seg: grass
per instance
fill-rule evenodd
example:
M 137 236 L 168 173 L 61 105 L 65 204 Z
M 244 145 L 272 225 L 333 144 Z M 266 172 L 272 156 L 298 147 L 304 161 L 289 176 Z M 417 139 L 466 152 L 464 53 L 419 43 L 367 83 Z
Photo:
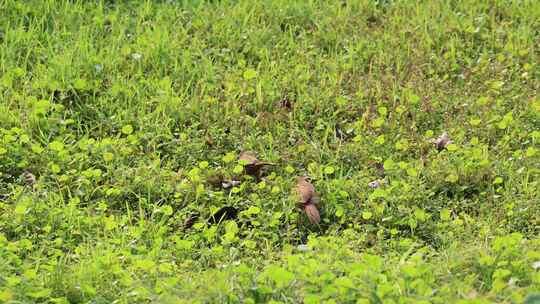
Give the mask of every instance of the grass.
M 539 150 L 540 132 L 540 4 L 536 1 L 281 1 L 28 1 L 0 0 L 0 303 L 494 303 L 532 303 L 540 285 L 540 187 Z M 297 175 L 309 174 L 320 197 L 321 224 L 313 226 L 296 206 L 292 188 Z M 245 176 L 237 155 L 246 149 L 255 152 L 259 159 L 276 164 L 263 170 L 261 179 Z M 439 150 L 432 141 L 445 131 L 453 141 Z M 223 190 L 222 180 L 238 179 L 241 183 Z M 369 187 L 372 181 L 380 181 L 380 187 Z

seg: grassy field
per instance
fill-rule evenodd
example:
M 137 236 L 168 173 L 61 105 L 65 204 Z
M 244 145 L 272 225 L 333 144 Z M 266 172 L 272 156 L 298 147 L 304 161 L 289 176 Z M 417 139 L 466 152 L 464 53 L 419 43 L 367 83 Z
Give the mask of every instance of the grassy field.
M 540 279 L 540 1 L 367 1 L 273 1 L 34 1 L 0 0 L 0 303 L 534 303 L 539 303 Z M 296 178 L 307 174 L 320 197 L 320 223 L 312 224 L 297 203 Z M 241 151 L 248 151 L 269 164 L 256 176 L 247 175 L 247 163 L 237 160 Z M 438 137 L 447 132 L 450 141 Z

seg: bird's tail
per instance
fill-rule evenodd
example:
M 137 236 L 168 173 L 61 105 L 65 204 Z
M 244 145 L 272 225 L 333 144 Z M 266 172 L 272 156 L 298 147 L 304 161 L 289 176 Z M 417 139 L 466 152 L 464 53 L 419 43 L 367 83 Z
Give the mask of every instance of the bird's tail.
M 304 206 L 304 210 L 307 216 L 311 223 L 316 224 L 318 224 L 320 221 L 320 214 L 317 208 L 314 204 L 305 204 Z

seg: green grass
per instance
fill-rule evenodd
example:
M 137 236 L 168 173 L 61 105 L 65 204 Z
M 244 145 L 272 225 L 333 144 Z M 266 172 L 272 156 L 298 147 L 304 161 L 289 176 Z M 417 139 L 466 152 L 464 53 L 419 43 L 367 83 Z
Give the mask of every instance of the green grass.
M 540 1 L 284 1 L 32 1 L 0 0 L 0 303 L 518 303 L 540 289 L 540 96 Z M 297 175 L 309 174 L 320 196 L 321 224 L 314 227 L 297 208 L 292 189 Z M 242 169 L 236 157 L 241 150 L 253 150 L 259 158 L 277 164 L 264 170 L 262 180 L 246 177 L 233 189 L 222 189 L 210 182 L 218 177 L 237 178 Z M 222 207 L 234 207 L 238 216 L 215 224 L 208 220 Z M 446 131 L 454 142 L 439 152 L 431 141 Z M 381 165 L 385 175 L 382 186 L 373 190 L 367 184 L 381 178 Z

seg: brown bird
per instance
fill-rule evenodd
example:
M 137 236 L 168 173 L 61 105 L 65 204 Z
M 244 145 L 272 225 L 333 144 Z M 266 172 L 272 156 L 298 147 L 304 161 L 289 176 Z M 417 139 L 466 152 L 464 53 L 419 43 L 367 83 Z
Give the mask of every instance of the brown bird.
M 30 172 L 25 170 L 21 175 L 21 177 L 26 184 L 30 186 L 35 186 L 36 182 L 37 184 L 37 179 L 35 175 Z
M 265 166 L 270 166 L 275 165 L 274 163 L 259 161 L 255 155 L 252 152 L 248 151 L 242 151 L 239 156 L 239 160 L 244 163 L 244 169 L 246 174 L 258 177 L 260 176 L 260 170 Z
M 448 133 L 447 132 L 443 132 L 437 139 L 433 140 L 432 141 L 432 142 L 439 151 L 441 151 L 447 147 L 448 145 L 453 143 Z
M 306 214 L 311 223 L 318 224 L 320 221 L 320 214 L 318 210 L 317 205 L 319 203 L 320 199 L 318 195 L 315 190 L 314 186 L 309 182 L 306 176 L 297 177 L 296 192 L 298 195 L 298 200 L 299 206 Z

